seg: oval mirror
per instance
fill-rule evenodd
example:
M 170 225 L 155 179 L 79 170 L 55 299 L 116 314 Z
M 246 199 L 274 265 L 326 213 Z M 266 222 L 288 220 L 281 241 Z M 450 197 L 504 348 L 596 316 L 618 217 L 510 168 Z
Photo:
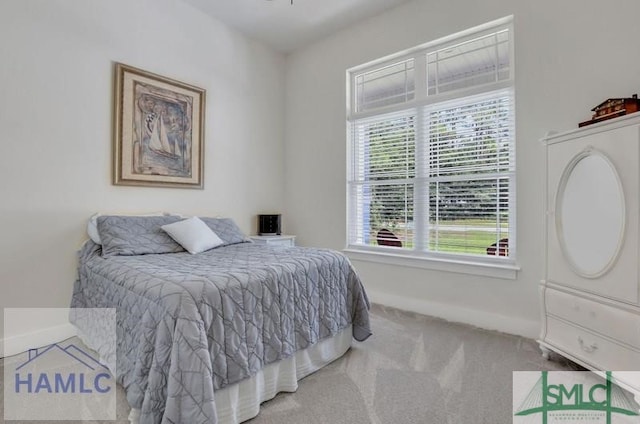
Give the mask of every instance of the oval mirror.
M 556 229 L 564 255 L 577 274 L 589 278 L 596 278 L 607 272 L 615 262 L 623 242 L 625 219 L 625 207 L 624 196 L 618 175 L 613 165 L 605 155 L 595 150 L 588 150 L 579 154 L 569 163 L 562 176 L 556 200 Z

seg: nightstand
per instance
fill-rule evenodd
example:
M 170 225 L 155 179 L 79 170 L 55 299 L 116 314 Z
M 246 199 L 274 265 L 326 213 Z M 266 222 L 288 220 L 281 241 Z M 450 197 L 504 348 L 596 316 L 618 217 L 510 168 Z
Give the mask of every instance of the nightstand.
M 282 246 L 291 247 L 295 246 L 295 236 L 289 235 L 282 235 L 266 236 L 254 235 L 249 237 L 252 241 L 256 243 L 261 244 L 272 246 Z

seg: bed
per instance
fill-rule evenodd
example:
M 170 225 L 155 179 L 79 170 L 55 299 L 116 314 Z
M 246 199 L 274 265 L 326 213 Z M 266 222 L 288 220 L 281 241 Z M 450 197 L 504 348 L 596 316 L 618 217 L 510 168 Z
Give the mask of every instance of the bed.
M 353 339 L 363 341 L 371 334 L 368 315 L 369 303 L 360 280 L 346 257 L 334 250 L 260 245 L 249 242 L 231 219 L 201 219 L 224 243 L 196 255 L 189 253 L 162 230 L 163 226 L 180 221 L 180 217 L 129 217 L 107 216 L 96 219 L 101 242 L 87 241 L 79 253 L 78 278 L 74 285 L 71 308 L 116 308 L 116 343 L 108 343 L 99 320 L 71 318 L 84 342 L 99 353 L 123 387 L 132 410 L 130 420 L 135 423 L 237 423 L 255 416 L 261 402 L 274 396 L 278 391 L 295 391 L 299 379 L 346 353 Z

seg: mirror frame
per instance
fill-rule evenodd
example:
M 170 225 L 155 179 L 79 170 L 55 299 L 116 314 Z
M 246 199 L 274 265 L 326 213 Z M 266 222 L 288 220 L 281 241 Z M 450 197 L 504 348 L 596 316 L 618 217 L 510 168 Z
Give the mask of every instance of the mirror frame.
M 572 158 L 565 168 L 560 179 L 555 199 L 555 216 L 556 232 L 562 253 L 573 271 L 581 277 L 592 279 L 599 278 L 608 272 L 613 266 L 619 257 L 625 237 L 626 219 L 626 204 L 625 195 L 618 171 L 606 154 L 590 146 L 589 146 Z M 564 229 L 562 223 L 562 206 L 565 191 L 569 179 L 578 163 L 582 160 L 591 156 L 598 156 L 608 165 L 615 178 L 621 198 L 621 213 L 622 223 L 618 237 L 618 242 L 607 263 L 599 270 L 592 273 L 588 273 L 581 269 L 573 260 L 568 250 L 564 236 Z

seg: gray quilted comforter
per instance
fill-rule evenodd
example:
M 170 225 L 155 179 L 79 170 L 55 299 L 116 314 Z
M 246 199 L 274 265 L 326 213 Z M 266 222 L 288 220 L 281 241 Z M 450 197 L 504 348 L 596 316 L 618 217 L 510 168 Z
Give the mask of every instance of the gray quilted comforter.
M 368 313 L 369 303 L 361 283 L 346 257 L 337 252 L 325 249 L 268 247 L 251 243 L 234 244 L 199 254 L 179 253 L 102 257 L 100 246 L 88 241 L 80 252 L 79 277 L 74 285 L 72 308 L 117 308 L 117 380 L 126 389 L 128 404 L 141 410 L 140 423 L 216 423 L 215 390 L 249 377 L 268 364 L 290 356 L 299 349 L 303 349 L 352 325 L 354 339 L 365 340 L 370 334 Z M 75 322 L 82 332 L 91 333 L 91 323 Z

